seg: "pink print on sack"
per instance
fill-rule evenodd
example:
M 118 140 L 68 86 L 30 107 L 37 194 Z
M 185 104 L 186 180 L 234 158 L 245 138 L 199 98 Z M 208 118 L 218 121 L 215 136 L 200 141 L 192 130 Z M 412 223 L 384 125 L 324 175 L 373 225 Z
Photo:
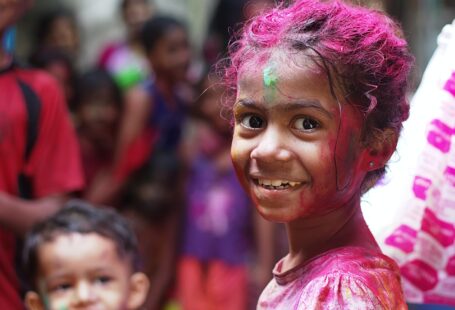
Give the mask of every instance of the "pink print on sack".
M 413 190 L 415 197 L 420 198 L 418 199 L 426 200 L 427 196 L 427 192 L 431 185 L 432 185 L 432 181 L 430 179 L 418 176 L 415 176 L 413 186 Z
M 446 268 L 445 268 L 448 275 L 455 276 L 455 256 L 453 256 L 449 258 L 447 263 Z
M 451 76 L 446 82 L 443 89 L 447 91 L 452 95 L 455 96 L 455 71 L 454 73 L 453 71 Z
M 388 237 L 386 238 L 385 243 L 389 245 L 397 248 L 401 250 L 406 253 L 411 253 L 413 250 L 417 235 L 417 231 L 410 227 L 406 225 L 401 225 Z
M 435 118 L 430 124 L 430 129 L 427 138 L 428 142 L 443 153 L 449 152 L 450 148 L 450 140 L 453 129 L 448 126 L 441 121 Z
M 448 183 L 450 183 L 454 188 L 455 186 L 455 168 L 453 167 L 447 166 L 444 172 L 445 177 Z
M 423 217 L 421 226 L 422 230 L 430 235 L 439 242 L 442 246 L 447 247 L 453 244 L 455 239 L 455 230 L 453 225 L 447 222 L 445 222 L 437 218 L 433 211 L 427 208 L 426 208 L 424 212 L 424 216 Z
M 437 285 L 438 281 L 438 273 L 434 268 L 418 258 L 403 265 L 400 269 L 402 276 L 408 280 L 412 284 L 418 288 L 423 291 L 427 291 L 433 289 Z

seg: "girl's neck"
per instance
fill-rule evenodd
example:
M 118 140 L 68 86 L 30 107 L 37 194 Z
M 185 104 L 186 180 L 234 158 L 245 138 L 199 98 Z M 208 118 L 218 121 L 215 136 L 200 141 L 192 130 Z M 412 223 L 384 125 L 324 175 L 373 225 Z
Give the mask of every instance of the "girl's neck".
M 295 267 L 312 258 L 332 249 L 345 246 L 356 246 L 374 249 L 379 249 L 364 219 L 360 206 L 360 197 L 356 195 L 348 203 L 327 214 L 316 217 L 305 219 L 299 219 L 286 225 L 289 244 L 289 253 L 284 260 L 283 265 L 283 270 L 288 270 Z

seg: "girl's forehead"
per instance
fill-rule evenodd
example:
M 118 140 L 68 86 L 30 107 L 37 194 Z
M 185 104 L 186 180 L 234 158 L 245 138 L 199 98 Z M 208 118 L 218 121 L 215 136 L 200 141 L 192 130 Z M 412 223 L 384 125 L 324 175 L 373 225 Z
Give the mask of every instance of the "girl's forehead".
M 242 96 L 262 96 L 266 100 L 272 101 L 279 96 L 295 97 L 302 96 L 333 97 L 328 78 L 326 72 L 322 69 L 309 57 L 301 54 L 297 55 L 289 55 L 289 53 L 272 53 L 267 59 L 263 59 L 259 56 L 254 59 L 246 61 L 239 72 L 237 84 L 237 97 Z

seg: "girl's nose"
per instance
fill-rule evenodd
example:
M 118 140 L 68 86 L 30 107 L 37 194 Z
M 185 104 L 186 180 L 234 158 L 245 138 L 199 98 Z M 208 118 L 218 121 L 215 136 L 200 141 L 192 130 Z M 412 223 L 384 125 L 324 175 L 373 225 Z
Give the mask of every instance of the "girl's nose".
M 268 127 L 264 133 L 259 137 L 258 136 L 259 141 L 258 143 L 251 153 L 250 158 L 263 161 L 278 161 L 283 162 L 288 161 L 292 159 L 292 151 L 288 148 L 287 143 L 288 138 L 281 134 L 279 128 Z

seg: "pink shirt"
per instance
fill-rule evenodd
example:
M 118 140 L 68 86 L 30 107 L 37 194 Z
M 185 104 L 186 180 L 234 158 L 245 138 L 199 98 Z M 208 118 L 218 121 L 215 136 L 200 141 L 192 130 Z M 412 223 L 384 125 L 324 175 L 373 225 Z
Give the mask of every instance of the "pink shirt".
M 315 257 L 299 266 L 285 272 L 281 272 L 283 260 L 277 263 L 273 272 L 274 277 L 261 294 L 258 304 L 257 309 L 376 309 L 407 309 L 404 299 L 400 281 L 399 269 L 394 261 L 377 251 L 356 247 L 340 247 L 332 250 Z

